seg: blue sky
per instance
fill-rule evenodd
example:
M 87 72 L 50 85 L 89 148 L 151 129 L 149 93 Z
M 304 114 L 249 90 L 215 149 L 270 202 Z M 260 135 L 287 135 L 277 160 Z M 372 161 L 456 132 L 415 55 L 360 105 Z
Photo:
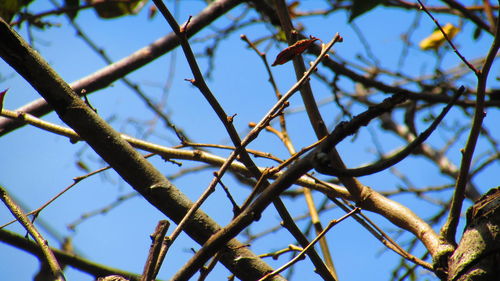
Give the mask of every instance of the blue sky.
M 142 271 L 150 241 L 149 236 L 163 215 L 137 196 L 124 202 L 110 212 L 90 218 L 77 226 L 76 231 L 68 230 L 67 225 L 77 220 L 81 215 L 115 202 L 117 197 L 131 193 L 132 189 L 113 172 L 109 171 L 81 182 L 42 212 L 40 219 L 56 230 L 57 236 L 71 236 L 78 254 L 100 263 L 138 273 Z M 72 144 L 66 139 L 35 128 L 25 127 L 0 138 L 0 183 L 29 210 L 37 208 L 71 183 L 73 178 L 85 174 L 76 164 L 77 158 L 86 163 L 92 171 L 106 165 L 83 143 Z M 263 65 L 257 57 L 238 37 L 242 32 L 252 41 L 271 32 L 260 23 L 231 34 L 216 50 L 213 77 L 206 81 L 229 115 L 237 114 L 234 124 L 243 137 L 248 130 L 247 123 L 259 121 L 273 104 L 275 99 Z M 223 127 L 199 92 L 184 79 L 193 77 L 180 49 L 160 58 L 128 76 L 155 102 L 166 101 L 165 112 L 197 142 L 231 144 Z M 351 219 L 334 227 L 327 237 L 330 244 L 340 280 L 387 280 L 399 256 L 387 250 L 364 229 Z M 139 15 L 110 20 L 99 20 L 93 11 L 81 11 L 75 22 L 114 60 L 118 60 L 172 31 L 159 15 L 148 21 L 145 8 Z M 174 134 L 154 118 L 152 113 L 145 109 L 143 102 L 121 82 L 115 82 L 112 86 L 88 96 L 101 117 L 109 121 L 115 129 L 131 135 L 146 136 L 150 141 L 167 146 L 178 144 Z M 33 30 L 34 45 L 56 71 L 69 83 L 101 69 L 106 64 L 79 39 L 65 17 L 49 17 L 49 21 L 58 25 L 42 31 Z M 354 21 L 371 45 L 371 50 L 386 68 L 395 68 L 402 48 L 401 34 L 407 30 L 415 16 L 415 12 L 403 12 L 394 9 L 378 8 Z M 344 42 L 333 47 L 337 55 L 353 60 L 358 55 L 367 56 L 362 43 L 348 23 L 346 14 L 339 12 L 326 17 L 311 17 L 303 20 L 308 29 L 304 33 L 313 35 L 327 42 L 338 32 L 344 37 Z M 30 280 L 38 267 L 35 257 L 7 245 L 0 243 L 1 280 Z M 37 93 L 5 63 L 0 61 L 0 90 L 9 88 L 3 107 L 12 110 L 40 97 Z M 369 131 L 365 129 L 353 139 L 348 139 L 338 147 L 347 164 L 356 166 L 376 159 Z M 398 164 L 399 170 L 408 172 L 416 186 L 451 183 L 426 160 L 418 157 Z M 166 281 L 192 254 L 190 248 L 199 249 L 198 245 L 182 235 L 167 257 L 159 278 Z M 486 33 L 477 41 L 471 41 L 472 28 L 466 24 L 455 41 L 464 55 L 471 59 L 484 55 L 492 39 Z M 213 169 L 209 169 L 174 180 L 174 184 L 194 200 L 211 181 Z M 302 111 L 289 116 L 289 132 L 297 149 L 316 141 Z M 401 72 L 411 75 L 430 73 L 435 63 L 434 55 L 420 51 L 413 47 Z M 224 226 L 231 218 L 224 194 L 219 189 L 202 208 Z M 252 250 L 261 255 L 268 249 L 277 250 L 293 242 L 293 238 L 282 230 L 252 243 Z M 264 132 L 249 148 L 271 151 L 284 159 L 288 154 L 274 136 Z M 362 178 L 362 182 L 378 190 L 394 190 L 402 181 L 387 173 Z M 425 218 L 433 214 L 437 209 L 434 205 L 415 200 L 414 196 L 402 195 L 394 198 Z M 284 93 L 295 81 L 291 63 L 272 68 L 280 90 Z M 180 1 L 176 15 L 180 22 L 199 12 L 206 5 L 201 1 Z M 415 45 L 434 30 L 433 22 L 423 14 L 411 40 Z M 494 175 L 500 167 L 495 163 L 476 182 L 483 192 L 497 185 Z M 256 233 L 280 222 L 275 210 L 269 209 L 251 231 Z M 321 280 L 311 272 L 311 264 L 306 260 L 297 266 L 295 280 Z M 320 108 L 331 130 L 340 111 L 334 104 L 329 103 Z M 151 161 L 167 176 L 175 174 L 179 168 L 154 156 Z M 242 201 L 248 193 L 248 188 L 240 186 L 231 175 L 224 181 Z M 211 41 L 196 42 L 214 32 L 208 29 L 191 40 L 194 51 L 201 54 Z M 380 134 L 383 149 L 390 152 L 403 143 L 389 134 Z M 313 77 L 312 86 L 317 100 L 328 99 L 332 94 Z M 307 211 L 302 198 L 285 201 L 296 216 Z M 219 29 L 228 26 L 230 18 L 242 14 L 243 8 L 239 7 L 212 25 Z M 460 64 L 459 59 L 449 51 L 443 53 L 443 69 Z M 69 268 L 66 272 L 67 280 L 92 280 L 90 276 Z M 395 228 L 378 215 L 368 215 L 392 235 Z M 52 9 L 48 1 L 37 1 L 29 8 L 35 12 Z M 335 208 L 322 214 L 323 222 L 342 216 L 343 212 Z M 220 280 L 230 274 L 219 265 L 209 280 Z M 298 9 L 308 10 L 323 5 L 321 1 L 304 1 Z M 51 246 L 59 247 L 59 240 L 45 228 L 41 228 Z M 448 157 L 458 166 L 460 155 L 458 146 L 450 149 Z M 171 87 L 166 93 L 164 88 L 172 62 L 175 68 Z M 269 47 L 268 60 L 272 62 L 284 45 Z M 12 217 L 5 207 L 0 212 L 0 223 L 8 222 Z M 498 87 L 498 66 L 490 77 L 490 87 Z M 491 109 L 485 122 L 493 125 L 499 112 Z M 459 23 L 459 18 L 436 15 L 441 22 Z M 442 143 L 446 131 L 431 137 L 430 143 Z M 300 109 L 302 105 L 298 96 L 291 99 L 291 109 Z M 42 119 L 64 125 L 52 112 Z M 277 261 L 266 260 L 276 268 L 288 260 L 284 256 Z M 205 72 L 209 66 L 207 58 L 201 58 L 197 61 Z M 341 78 L 341 87 L 351 90 L 355 85 Z M 6 228 L 25 235 L 18 224 Z M 450 196 L 448 191 L 434 195 L 444 200 Z M 183 167 L 196 167 L 198 163 L 183 161 Z M 257 158 L 258 165 L 268 166 L 273 164 Z M 317 204 L 323 200 L 323 195 L 314 193 Z M 404 234 L 399 241 L 407 242 L 412 236 Z M 18 31 L 27 39 L 26 25 Z M 462 116 L 459 110 L 449 113 L 456 118 Z M 422 270 L 423 279 L 435 280 Z M 366 108 L 354 107 L 355 115 Z M 491 131 L 492 135 L 498 137 L 499 131 Z M 313 56 L 307 55 L 306 60 L 314 60 Z M 213 151 L 221 156 L 227 152 Z M 319 70 L 331 77 L 327 70 Z M 167 1 L 167 6 L 172 7 L 172 1 Z M 371 129 L 379 129 L 376 123 Z M 417 256 L 423 253 L 420 247 Z

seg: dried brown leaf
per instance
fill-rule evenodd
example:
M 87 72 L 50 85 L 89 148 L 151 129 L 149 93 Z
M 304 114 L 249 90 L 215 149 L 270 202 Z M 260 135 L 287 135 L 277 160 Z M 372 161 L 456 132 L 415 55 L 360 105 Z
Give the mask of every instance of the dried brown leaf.
M 309 48 L 312 43 L 319 39 L 312 36 L 310 36 L 310 39 L 306 39 L 298 41 L 294 44 L 288 47 L 279 53 L 276 58 L 272 66 L 281 65 L 293 59 L 294 58 L 298 55 L 302 54 L 307 48 Z

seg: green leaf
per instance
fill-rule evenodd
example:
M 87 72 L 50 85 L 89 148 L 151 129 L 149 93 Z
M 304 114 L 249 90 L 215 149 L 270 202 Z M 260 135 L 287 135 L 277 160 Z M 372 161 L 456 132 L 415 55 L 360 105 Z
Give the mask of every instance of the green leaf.
M 348 22 L 350 22 L 356 18 L 357 17 L 371 10 L 383 2 L 383 0 L 352 0 L 352 5 L 350 11 L 350 16 Z

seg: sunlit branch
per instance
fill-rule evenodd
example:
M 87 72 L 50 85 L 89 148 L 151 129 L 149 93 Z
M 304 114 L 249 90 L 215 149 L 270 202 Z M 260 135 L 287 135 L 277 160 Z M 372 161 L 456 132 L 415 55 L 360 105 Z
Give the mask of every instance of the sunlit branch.
M 306 251 L 322 238 L 331 228 L 340 222 L 356 213 L 360 211 L 360 209 L 359 208 L 355 208 L 350 212 L 345 215 L 339 219 L 330 221 L 330 223 L 326 226 L 324 230 L 315 237 L 307 247 L 302 250 L 299 254 L 287 263 L 281 267 L 259 279 L 259 281 L 263 281 L 268 279 L 278 274 L 288 268 L 295 263 L 305 255 Z
M 0 55 L 20 76 L 24 77 L 45 100 L 52 105 L 60 118 L 77 132 L 98 155 L 105 161 L 109 163 L 118 174 L 150 203 L 177 223 L 182 217 L 193 205 L 191 201 L 159 171 L 128 143 L 108 124 L 103 120 L 78 97 L 74 91 L 49 65 L 39 54 L 35 51 L 4 21 L 0 18 L 0 37 L 5 40 L 0 45 Z M 226 249 L 228 254 L 221 259 L 222 263 L 238 276 L 242 278 L 252 278 L 248 276 L 262 276 L 266 272 L 270 270 L 270 266 L 258 258 L 249 249 L 242 247 L 239 241 L 234 239 L 221 246 Z M 185 232 L 198 243 L 202 244 L 213 234 L 219 230 L 220 226 L 202 211 L 198 211 L 196 215 L 197 219 L 191 222 Z M 249 258 L 244 265 L 234 264 L 232 256 L 241 256 L 256 257 Z
M 380 161 L 360 168 L 344 169 L 338 169 L 333 167 L 329 167 L 324 170 L 325 173 L 336 176 L 351 176 L 358 177 L 373 174 L 384 170 L 396 164 L 407 157 L 409 155 L 428 138 L 437 127 L 454 104 L 457 99 L 462 95 L 465 88 L 461 87 L 454 96 L 450 102 L 435 119 L 429 127 L 404 148 L 393 155 Z
M 171 33 L 140 49 L 126 57 L 87 76 L 71 84 L 71 88 L 79 95 L 84 89 L 88 94 L 107 87 L 115 81 L 140 68 L 175 48 L 179 45 L 179 41 L 174 33 Z M 189 27 L 186 31 L 187 36 L 191 37 L 221 16 L 242 2 L 241 0 L 222 0 L 220 1 L 215 1 L 196 16 L 192 18 Z M 53 110 L 51 106 L 43 99 L 38 99 L 17 109 L 19 111 L 26 112 L 38 117 L 47 114 Z M 9 119 L 0 118 L 0 136 L 18 128 L 21 124 Z
M 466 145 L 462 152 L 462 159 L 459 174 L 457 179 L 455 192 L 453 196 L 449 215 L 447 220 L 441 231 L 442 238 L 449 243 L 455 244 L 455 239 L 456 231 L 460 217 L 463 201 L 465 197 L 465 189 L 470 176 L 469 172 L 473 155 L 486 113 L 485 111 L 485 95 L 487 78 L 494 60 L 500 47 L 500 17 L 497 17 L 495 36 L 493 43 L 489 51 L 484 64 L 478 75 L 478 80 L 476 98 L 476 106 L 469 136 Z
M 51 275 L 54 280 L 61 281 L 66 280 L 57 260 L 53 253 L 49 247 L 47 242 L 26 215 L 21 209 L 10 197 L 1 185 L 0 188 L 0 198 L 4 203 L 9 210 L 19 222 L 35 240 L 38 245 L 39 250 L 42 252 L 43 262 L 47 264 L 50 270 Z
M 142 150 L 157 154 L 166 159 L 190 160 L 197 161 L 216 166 L 221 166 L 225 163 L 226 159 L 222 157 L 200 150 L 189 150 L 170 148 L 122 134 L 121 137 L 135 147 Z M 78 134 L 72 130 L 49 122 L 47 122 L 25 113 L 14 112 L 9 110 L 3 109 L 0 115 L 10 118 L 15 118 L 20 121 L 57 134 L 68 137 L 71 142 L 75 142 L 81 140 Z M 316 181 L 305 176 L 298 180 L 296 184 L 317 190 L 321 192 L 328 193 L 334 196 L 338 196 L 346 198 L 350 198 L 349 193 L 342 187 L 337 185 L 329 184 L 327 186 L 319 185 Z M 232 162 L 229 168 L 233 171 L 248 176 L 251 174 L 246 167 L 239 162 Z M 283 172 L 271 173 L 271 178 L 278 178 Z M 266 168 L 259 168 L 262 174 Z

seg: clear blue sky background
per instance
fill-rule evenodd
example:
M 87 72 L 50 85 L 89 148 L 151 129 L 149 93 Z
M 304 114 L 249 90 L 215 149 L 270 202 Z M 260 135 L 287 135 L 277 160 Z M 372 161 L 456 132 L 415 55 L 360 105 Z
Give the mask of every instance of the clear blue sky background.
M 71 231 L 66 227 L 82 215 L 114 202 L 118 196 L 129 194 L 133 190 L 112 171 L 84 180 L 42 212 L 38 222 L 46 224 L 50 229 L 40 225 L 42 232 L 54 248 L 59 246 L 60 237 L 71 237 L 78 254 L 100 263 L 138 273 L 142 272 L 150 242 L 149 235 L 163 215 L 136 195 L 108 213 L 90 218 Z M 73 178 L 86 173 L 75 165 L 78 158 L 94 170 L 106 165 L 83 143 L 71 144 L 67 139 L 33 128 L 25 127 L 0 138 L 0 183 L 29 210 L 37 208 L 71 183 Z M 243 33 L 253 40 L 271 33 L 261 24 L 251 25 L 236 33 L 232 33 L 216 50 L 216 63 L 209 85 L 229 115 L 236 114 L 235 125 L 242 135 L 246 134 L 248 122 L 257 122 L 273 104 L 275 99 L 262 63 L 238 36 Z M 199 92 L 183 79 L 192 77 L 182 53 L 178 50 L 172 55 L 168 54 L 128 76 L 154 101 L 166 100 L 165 110 L 179 127 L 184 128 L 196 142 L 230 144 L 224 129 Z M 333 254 L 340 280 L 387 280 L 399 257 L 388 251 L 364 229 L 352 220 L 338 225 L 327 235 Z M 95 43 L 116 61 L 172 31 L 159 14 L 152 20 L 147 19 L 146 8 L 139 15 L 103 21 L 90 10 L 81 12 L 75 20 Z M 136 96 L 121 81 L 88 97 L 100 115 L 121 132 L 137 136 L 147 136 L 148 140 L 167 146 L 178 144 L 174 135 L 159 121 L 152 123 L 153 115 Z M 42 31 L 32 30 L 34 45 L 59 74 L 68 82 L 75 81 L 107 65 L 79 39 L 64 16 L 46 18 L 51 22 L 59 25 Z M 394 9 L 379 8 L 355 21 L 371 45 L 371 50 L 379 59 L 382 67 L 391 68 L 397 65 L 402 47 L 400 35 L 408 29 L 415 16 L 415 12 L 404 12 Z M 347 20 L 346 13 L 335 13 L 328 17 L 312 17 L 302 20 L 307 28 L 306 32 L 328 42 L 338 31 L 344 38 L 344 42 L 333 47 L 340 56 L 352 59 L 359 54 L 366 57 L 366 51 Z M 37 259 L 6 244 L 0 244 L 0 280 L 30 280 L 37 270 Z M 0 61 L 0 90 L 9 88 L 3 107 L 12 110 L 40 97 L 37 93 L 5 63 Z M 418 158 L 400 163 L 396 168 L 409 173 L 416 187 L 449 183 L 428 161 Z M 376 159 L 374 152 L 364 149 L 372 140 L 367 130 L 362 130 L 354 140 L 350 139 L 340 146 L 340 153 L 349 165 L 358 165 Z M 168 279 L 192 254 L 190 248 L 199 249 L 198 245 L 182 235 L 167 257 L 159 278 Z M 470 60 L 486 54 L 491 38 L 485 34 L 477 41 L 471 40 L 473 30 L 467 24 L 455 39 L 461 51 Z M 316 141 L 303 111 L 289 117 L 289 131 L 297 149 Z M 429 73 L 436 62 L 432 53 L 424 53 L 412 47 L 402 72 L 413 75 Z M 175 180 L 174 184 L 193 199 L 197 198 L 213 176 L 211 169 Z M 224 226 L 231 218 L 225 196 L 218 190 L 202 208 Z M 261 255 L 267 249 L 279 250 L 294 240 L 283 230 L 252 243 L 252 250 Z M 251 148 L 269 151 L 280 157 L 287 158 L 287 153 L 274 136 L 264 133 L 252 144 Z M 393 190 L 402 182 L 388 173 L 362 178 L 363 183 L 379 190 Z M 407 195 L 393 198 L 405 204 L 424 218 L 434 214 L 436 207 Z M 287 64 L 273 69 L 281 91 L 285 92 L 294 82 L 293 65 Z M 190 15 L 195 15 L 205 6 L 204 1 L 180 1 L 176 13 L 181 23 Z M 475 182 L 483 192 L 499 184 L 494 176 L 500 169 L 496 163 Z M 424 14 L 410 41 L 415 44 L 432 32 L 434 27 L 430 19 Z M 278 215 L 271 208 L 251 230 L 256 233 L 279 223 Z M 320 280 L 311 270 L 309 260 L 296 266 L 294 280 Z M 320 108 L 330 129 L 335 125 L 338 108 L 330 103 Z M 151 160 L 165 175 L 173 175 L 179 168 L 156 157 Z M 239 186 L 231 176 L 224 181 L 242 201 L 248 193 L 248 188 Z M 383 150 L 390 151 L 402 144 L 397 138 L 381 134 Z M 287 201 L 294 215 L 304 214 L 307 210 L 302 198 Z M 313 78 L 312 84 L 317 100 L 323 100 L 331 96 L 326 88 Z M 231 18 L 243 13 L 240 6 L 212 26 L 218 28 L 228 27 Z M 90 276 L 68 267 L 66 271 L 67 280 L 91 280 Z M 443 69 L 459 64 L 459 59 L 448 50 L 443 57 Z M 320 9 L 324 4 L 319 1 L 303 1 L 298 10 Z M 223 280 L 230 273 L 219 265 L 209 280 Z M 44 11 L 53 8 L 47 1 L 35 1 L 29 10 Z M 324 222 L 344 215 L 341 211 L 334 209 L 322 214 Z M 175 68 L 172 87 L 165 93 L 164 88 L 172 62 Z M 0 225 L 12 219 L 6 207 L 0 207 Z M 388 232 L 395 228 L 377 215 L 369 214 Z M 198 42 L 192 39 L 194 49 L 200 54 L 211 41 Z M 453 147 L 448 156 L 458 165 L 460 157 L 459 147 Z M 441 23 L 459 23 L 459 18 L 437 15 Z M 490 109 L 485 123 L 492 125 L 499 113 Z M 272 46 L 268 52 L 271 62 L 282 47 Z M 286 255 L 276 261 L 266 260 L 276 268 L 288 260 Z M 64 125 L 53 112 L 43 119 Z M 300 109 L 302 105 L 299 98 L 291 99 L 291 109 Z M 492 72 L 490 86 L 499 87 L 493 76 L 499 76 L 497 66 Z M 200 39 L 212 34 L 214 30 L 207 30 L 194 37 Z M 208 69 L 207 59 L 200 57 L 199 62 L 204 71 Z M 341 79 L 340 86 L 350 90 L 355 86 Z M 442 143 L 443 134 L 431 137 L 431 142 Z M 450 192 L 440 192 L 436 197 L 446 201 Z M 24 234 L 19 225 L 12 225 L 7 229 Z M 274 164 L 257 158 L 258 165 L 267 166 Z M 26 24 L 18 31 L 27 39 Z M 198 165 L 184 160 L 183 168 Z M 412 237 L 404 234 L 400 240 L 403 244 Z M 430 280 L 436 279 L 423 270 L 418 270 Z M 318 203 L 323 200 L 322 194 L 314 194 Z M 461 111 L 454 111 L 451 116 L 460 116 Z M 166 1 L 168 7 L 173 7 L 173 1 Z M 499 137 L 499 131 L 492 131 L 493 136 Z M 419 256 L 424 252 L 420 248 L 415 255 Z M 357 114 L 365 108 L 354 108 Z M 469 85 L 476 85 L 470 76 Z M 223 156 L 227 152 L 214 151 Z M 305 60 L 313 60 L 309 54 Z

